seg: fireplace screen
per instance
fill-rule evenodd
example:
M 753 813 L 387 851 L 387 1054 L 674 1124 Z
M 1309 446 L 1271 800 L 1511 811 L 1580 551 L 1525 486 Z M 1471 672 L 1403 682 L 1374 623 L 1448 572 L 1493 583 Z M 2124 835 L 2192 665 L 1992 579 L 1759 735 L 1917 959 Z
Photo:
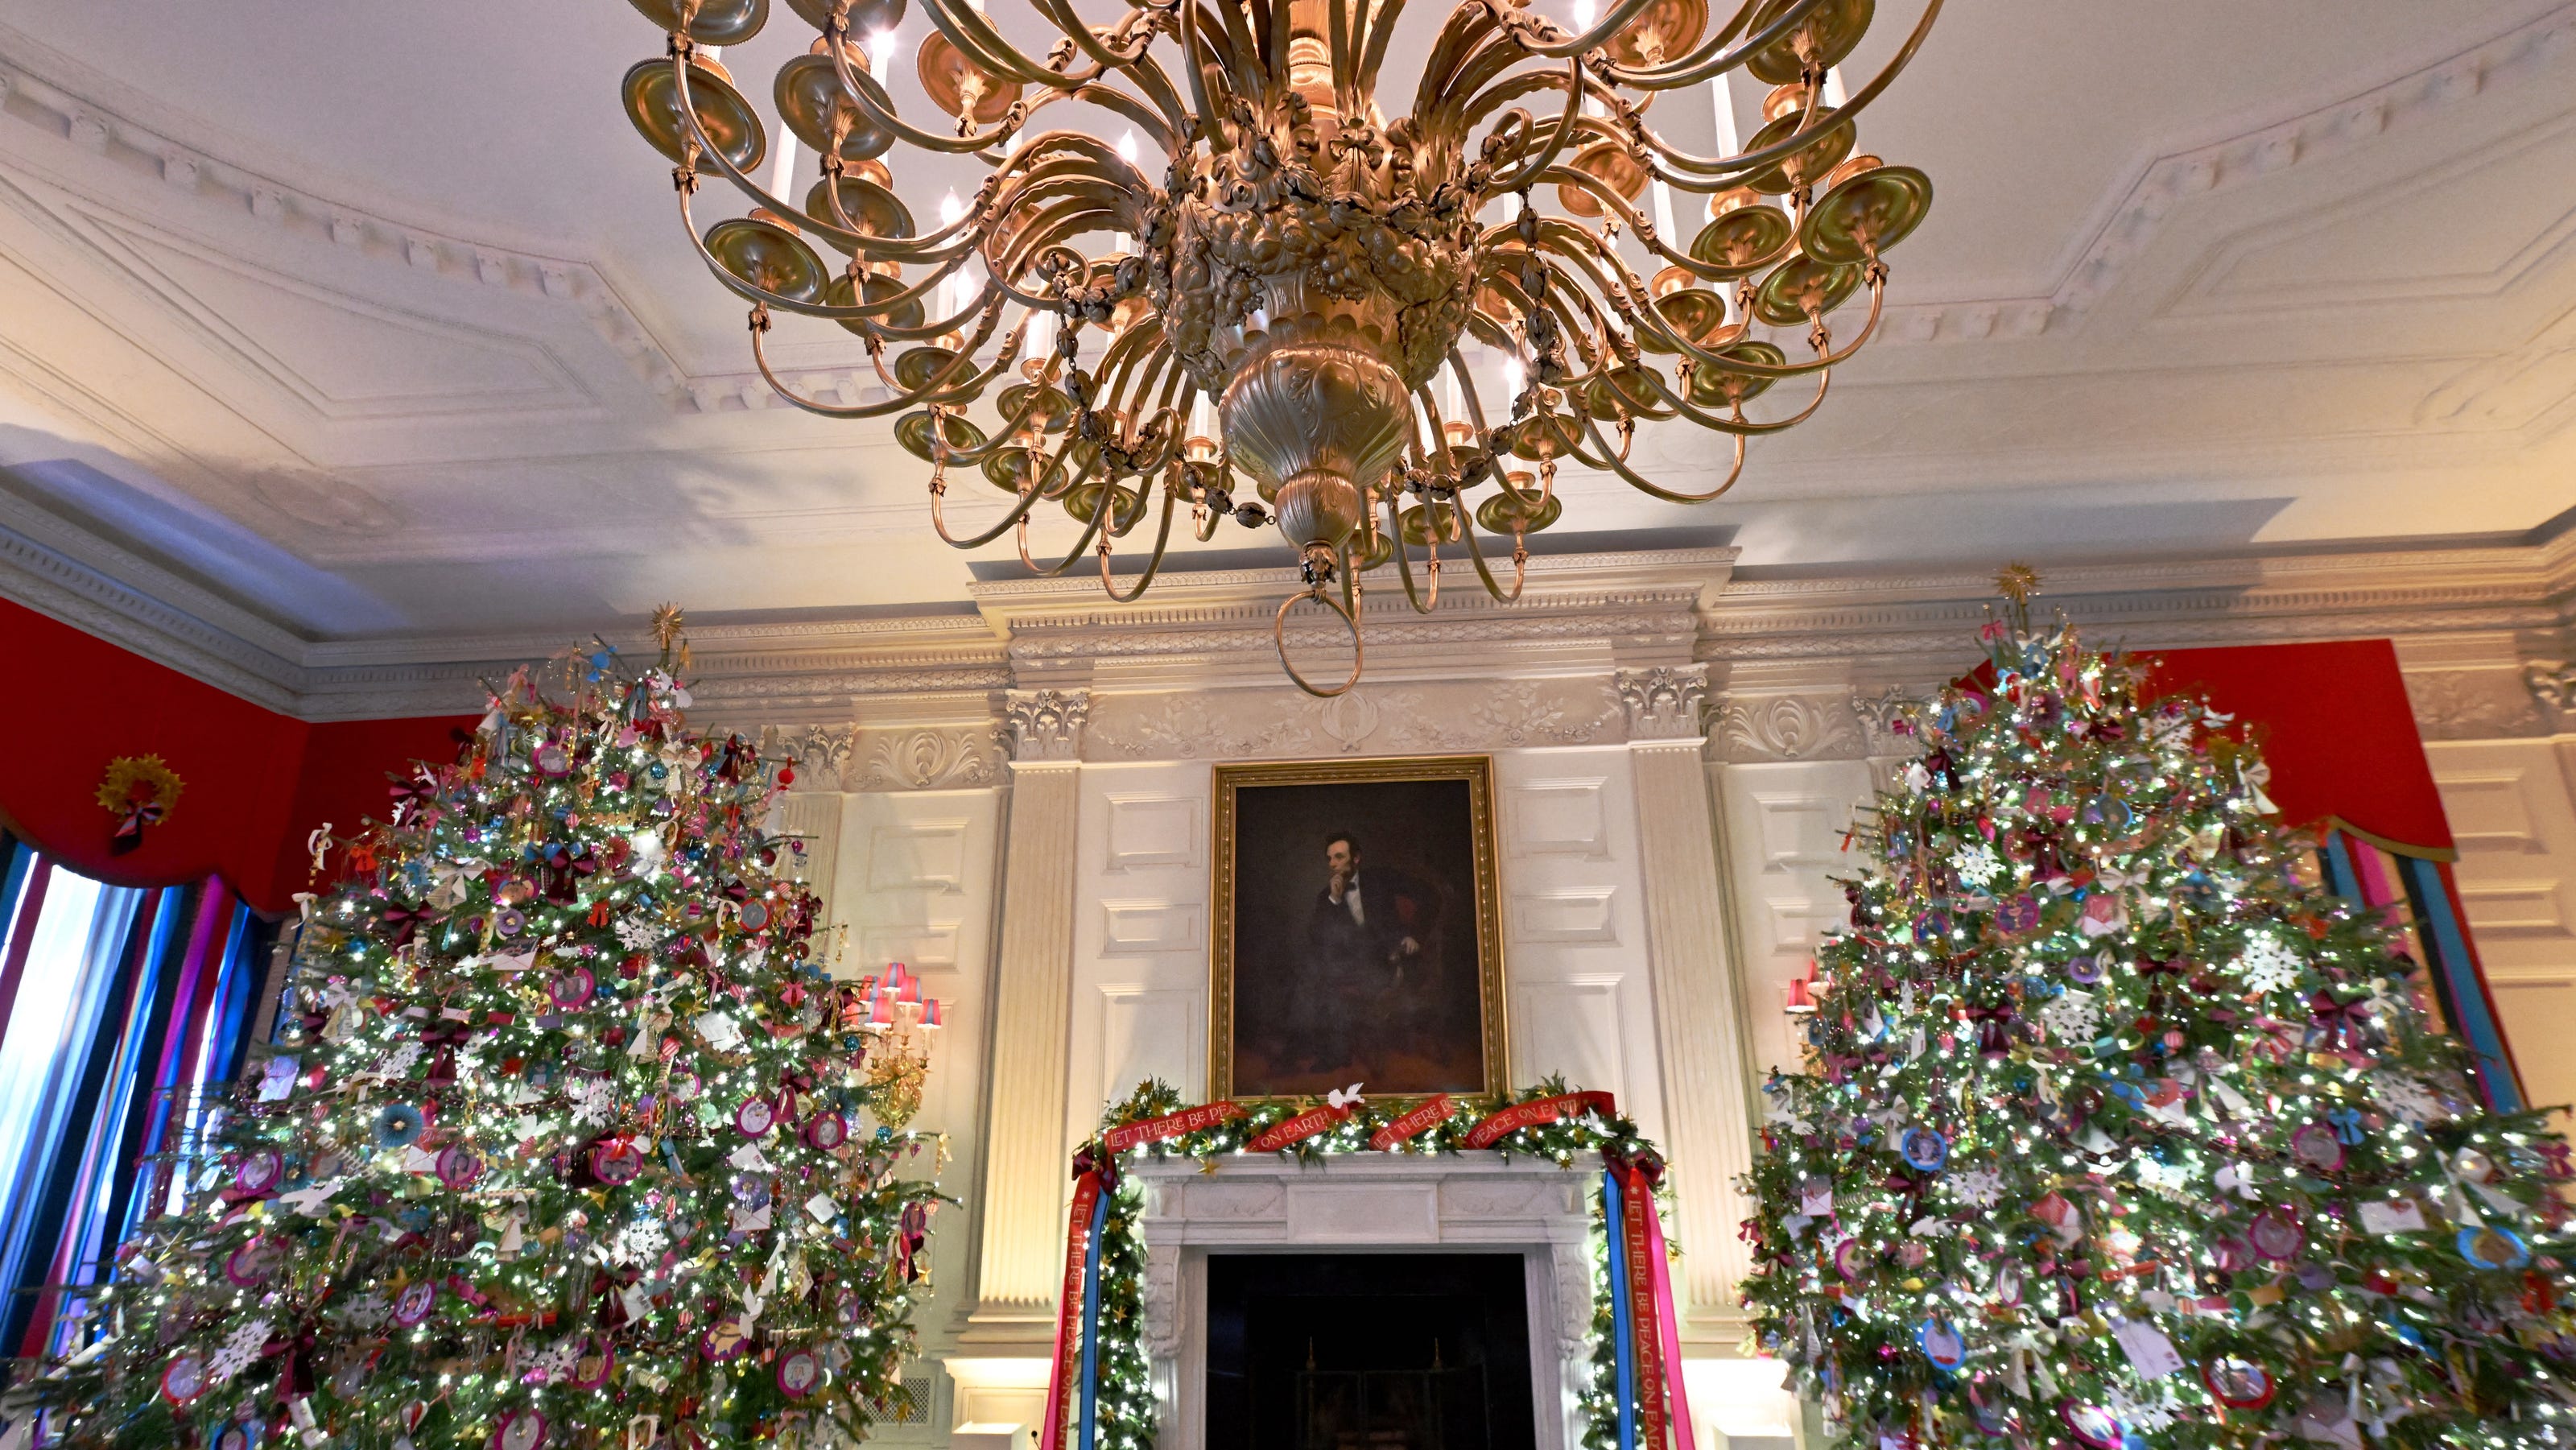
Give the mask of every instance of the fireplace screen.
M 1208 1267 L 1208 1444 L 1255 1450 L 1531 1450 L 1534 1440 L 1524 1260 L 1517 1254 L 1212 1255 Z

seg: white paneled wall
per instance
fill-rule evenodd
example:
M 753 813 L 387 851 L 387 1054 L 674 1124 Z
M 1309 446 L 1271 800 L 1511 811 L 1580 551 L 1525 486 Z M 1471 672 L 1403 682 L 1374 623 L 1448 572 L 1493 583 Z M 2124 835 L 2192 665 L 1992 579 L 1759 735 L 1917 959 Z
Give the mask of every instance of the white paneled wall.
M 1073 998 L 1065 1134 L 1066 1154 L 1096 1130 L 1103 1110 L 1147 1078 L 1162 1078 L 1195 1102 L 1207 1088 L 1208 850 L 1212 769 L 1205 761 L 1150 764 L 1088 764 L 1082 770 L 1074 942 Z
M 1624 746 L 1507 751 L 1496 754 L 1497 832 L 1511 1048 L 1510 1082 L 1517 1088 L 1557 1074 L 1575 1086 L 1609 1090 L 1649 1137 L 1665 1137 L 1650 985 L 1645 974 L 1645 934 L 1634 793 L 1628 749 Z
M 947 1134 L 951 1157 L 941 1186 L 973 1205 L 981 1136 L 998 850 L 999 791 L 981 790 L 841 795 L 827 916 L 849 931 L 840 970 L 851 975 L 880 972 L 887 962 L 900 961 L 922 975 L 925 993 L 946 1002 L 948 1026 L 940 1030 L 916 1128 Z M 971 1287 L 968 1265 L 977 1240 L 969 1214 L 945 1209 L 932 1237 L 932 1304 L 915 1317 L 934 1356 Z
M 2576 866 L 2576 816 L 2559 743 L 2544 739 L 2430 742 L 2426 748 L 2460 854 L 2456 873 L 2471 929 L 2527 1090 L 2536 1104 L 2558 1106 L 2576 1103 L 2576 1055 L 2557 1049 L 2576 1034 Z
M 1633 796 L 1624 746 L 1508 750 L 1495 754 L 1499 875 L 1512 1058 L 1507 1080 L 1523 1086 L 1555 1073 L 1578 1085 L 1612 1090 L 1649 1135 L 1662 1135 L 1650 992 L 1643 975 L 1643 929 Z M 1212 767 L 1203 762 L 1087 764 L 1083 767 L 1067 1152 L 1096 1129 L 1101 1110 L 1148 1077 L 1161 1077 L 1194 1099 L 1208 1090 L 1207 1013 Z
M 1756 1073 L 1797 1066 L 1796 1048 L 1785 1007 L 1788 984 L 1804 974 L 1824 934 L 1847 923 L 1847 901 L 1831 876 L 1855 872 L 1858 862 L 1842 848 L 1856 805 L 1870 799 L 1871 779 L 1867 762 L 1856 760 L 1808 760 L 1717 765 L 1733 889 L 1740 958 L 1748 978 L 1746 997 Z

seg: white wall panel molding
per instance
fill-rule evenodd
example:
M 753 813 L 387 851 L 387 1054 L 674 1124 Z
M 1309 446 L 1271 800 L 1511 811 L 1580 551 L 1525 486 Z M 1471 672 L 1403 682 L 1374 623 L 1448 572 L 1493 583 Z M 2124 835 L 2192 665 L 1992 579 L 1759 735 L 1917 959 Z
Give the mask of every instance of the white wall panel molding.
M 1500 800 L 1506 853 L 1513 857 L 1564 855 L 1604 861 L 1612 855 L 1604 796 L 1609 777 L 1599 775 L 1557 777 L 1537 777 L 1504 785 Z

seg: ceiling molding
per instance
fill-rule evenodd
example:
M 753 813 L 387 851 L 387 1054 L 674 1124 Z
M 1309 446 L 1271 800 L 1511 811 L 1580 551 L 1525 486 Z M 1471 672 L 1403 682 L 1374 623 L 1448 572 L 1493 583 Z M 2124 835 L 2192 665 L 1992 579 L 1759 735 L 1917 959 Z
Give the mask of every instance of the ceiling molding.
M 575 307 L 645 383 L 678 411 L 694 408 L 689 377 L 597 267 L 586 261 L 466 236 L 455 226 L 415 222 L 282 180 L 270 171 L 217 156 L 168 134 L 176 125 L 154 126 L 134 117 L 129 106 L 83 93 L 27 68 L 24 56 L 41 49 L 13 32 L 9 33 L 12 63 L 0 66 L 0 119 L 133 175 L 157 178 L 173 192 L 205 207 L 245 212 L 290 236 L 335 245 L 371 262 Z M 78 68 L 54 57 L 56 74 Z
M 2131 262 L 2153 241 L 2178 203 L 2194 196 L 2236 188 L 2354 149 L 2479 95 L 2553 74 L 2552 64 L 2576 44 L 2576 4 L 2568 4 L 2383 84 L 2263 122 L 2187 150 L 2153 153 L 2140 162 L 2047 295 L 1889 306 L 1883 330 L 1891 339 L 1906 342 L 1960 341 L 2039 336 L 2065 318 L 2079 317 L 2113 289 Z
M 1965 653 L 1994 596 L 1988 573 L 1897 571 L 1838 577 L 1733 578 L 1736 550 L 1721 548 L 1533 557 L 1522 602 L 1500 605 L 1452 568 L 1436 613 L 1413 615 L 1388 570 L 1367 576 L 1369 677 L 1387 683 L 1473 676 L 1575 674 L 1698 658 L 1738 681 L 1793 683 L 1818 669 L 1835 678 L 1911 678 Z M 701 717 L 725 724 L 842 722 L 976 711 L 978 700 L 1009 687 L 1072 682 L 1115 693 L 1277 683 L 1270 620 L 1299 587 L 1290 568 L 1167 574 L 1147 604 L 1119 607 L 1082 578 L 975 585 L 977 611 L 847 619 L 717 619 L 691 626 Z M 2523 654 L 2565 654 L 2576 631 L 2576 531 L 2547 541 L 2474 548 L 2071 566 L 2047 571 L 2042 604 L 2134 648 L 2394 635 L 2420 654 L 2451 637 L 2483 658 L 2516 639 Z M 314 721 L 477 710 L 483 687 L 521 663 L 563 657 L 590 638 L 582 629 L 309 642 L 30 504 L 0 491 L 0 594 L 256 703 Z M 1333 631 L 1298 626 L 1288 638 L 1301 659 L 1335 648 Z M 635 648 L 644 622 L 629 619 L 599 633 Z

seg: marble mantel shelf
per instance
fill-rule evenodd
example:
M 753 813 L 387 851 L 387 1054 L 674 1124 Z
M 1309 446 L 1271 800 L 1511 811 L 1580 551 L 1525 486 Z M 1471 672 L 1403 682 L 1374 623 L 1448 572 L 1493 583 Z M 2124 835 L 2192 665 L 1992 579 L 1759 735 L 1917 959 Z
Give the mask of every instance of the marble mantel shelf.
M 1537 1450 L 1563 1450 L 1580 1443 L 1580 1412 L 1574 1391 L 1590 1373 L 1593 1284 L 1589 1210 L 1596 1173 L 1527 1157 L 1505 1160 L 1498 1155 L 1349 1154 L 1308 1163 L 1250 1155 L 1218 1159 L 1215 1173 L 1188 1159 L 1136 1161 L 1128 1171 L 1144 1185 L 1146 1346 L 1162 1417 L 1161 1450 L 1204 1450 L 1208 1257 L 1213 1253 L 1515 1252 L 1524 1260 Z

